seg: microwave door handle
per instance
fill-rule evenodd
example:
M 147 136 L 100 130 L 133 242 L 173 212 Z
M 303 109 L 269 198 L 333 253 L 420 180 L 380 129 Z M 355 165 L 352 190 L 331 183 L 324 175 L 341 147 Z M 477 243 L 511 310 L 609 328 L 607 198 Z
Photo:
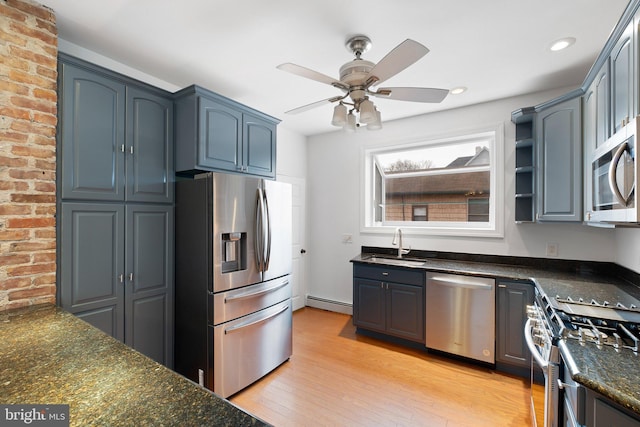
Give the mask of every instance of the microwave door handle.
M 618 186 L 616 173 L 618 165 L 624 152 L 628 149 L 628 144 L 625 142 L 619 146 L 614 155 L 609 166 L 608 181 L 612 192 L 619 203 L 624 206 L 627 206 L 628 200 L 622 195 Z

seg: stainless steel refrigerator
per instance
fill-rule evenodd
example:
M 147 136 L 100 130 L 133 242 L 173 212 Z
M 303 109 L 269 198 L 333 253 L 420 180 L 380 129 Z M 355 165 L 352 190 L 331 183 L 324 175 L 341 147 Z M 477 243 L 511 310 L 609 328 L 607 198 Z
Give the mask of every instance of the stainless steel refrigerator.
M 289 184 L 232 174 L 208 173 L 176 182 L 176 219 L 175 370 L 223 397 L 228 397 L 259 379 L 290 358 L 292 351 L 292 316 L 290 275 L 292 267 L 291 188 Z

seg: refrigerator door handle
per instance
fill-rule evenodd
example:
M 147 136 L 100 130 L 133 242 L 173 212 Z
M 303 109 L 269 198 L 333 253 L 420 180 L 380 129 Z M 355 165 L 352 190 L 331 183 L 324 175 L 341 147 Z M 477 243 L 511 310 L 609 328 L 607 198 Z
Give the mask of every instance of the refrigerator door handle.
M 268 197 L 265 190 L 264 195 L 265 216 L 266 224 L 266 234 L 265 239 L 266 237 L 264 252 L 264 271 L 268 271 L 269 267 L 271 252 L 271 239 L 272 233 L 270 212 L 268 204 Z
M 264 249 L 263 227 L 264 209 L 264 201 L 262 189 L 258 187 L 256 194 L 256 211 L 254 225 L 254 245 L 255 259 L 257 268 L 260 272 L 264 271 L 263 265 L 264 259 L 263 255 Z

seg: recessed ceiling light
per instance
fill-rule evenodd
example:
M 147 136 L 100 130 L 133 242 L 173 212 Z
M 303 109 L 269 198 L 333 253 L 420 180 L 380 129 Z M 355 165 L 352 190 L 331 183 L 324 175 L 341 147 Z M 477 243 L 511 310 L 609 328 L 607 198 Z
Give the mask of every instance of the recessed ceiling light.
M 574 44 L 576 41 L 576 39 L 572 37 L 568 37 L 557 40 L 551 44 L 550 49 L 552 51 L 559 51 L 565 49 L 570 46 Z
M 457 87 L 450 90 L 450 92 L 452 95 L 456 95 L 461 94 L 467 90 L 467 89 L 468 88 L 460 86 L 462 87 Z

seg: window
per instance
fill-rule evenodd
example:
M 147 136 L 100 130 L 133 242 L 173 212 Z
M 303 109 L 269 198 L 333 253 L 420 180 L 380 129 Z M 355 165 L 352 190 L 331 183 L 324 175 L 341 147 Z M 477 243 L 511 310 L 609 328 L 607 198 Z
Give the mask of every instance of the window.
M 502 190 L 497 189 L 497 182 L 501 182 L 502 160 L 502 146 L 496 142 L 502 139 L 501 127 L 497 130 L 432 141 L 369 149 L 364 151 L 365 166 L 364 231 L 383 231 L 393 227 L 412 228 L 414 232 L 429 234 L 446 234 L 502 236 L 502 212 L 497 213 L 496 205 L 502 207 Z
M 412 220 L 415 221 L 426 221 L 428 220 L 427 211 L 428 207 L 425 205 L 414 205 L 413 207 L 413 211 Z

